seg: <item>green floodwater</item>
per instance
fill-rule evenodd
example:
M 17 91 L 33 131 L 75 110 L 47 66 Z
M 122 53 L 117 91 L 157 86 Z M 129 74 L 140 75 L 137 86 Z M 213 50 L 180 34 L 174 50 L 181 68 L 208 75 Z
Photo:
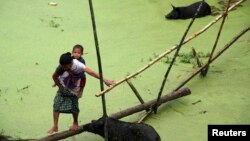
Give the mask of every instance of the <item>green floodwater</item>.
M 0 130 L 1 134 L 9 135 L 15 138 L 39 138 L 47 136 L 47 132 L 52 126 L 52 109 L 53 99 L 57 89 L 50 87 L 53 83 L 51 76 L 58 64 L 58 59 L 61 54 L 71 50 L 73 45 L 78 44 L 84 45 L 86 54 L 84 56 L 88 66 L 98 71 L 88 0 L 54 0 L 58 3 L 57 7 L 48 5 L 50 1 L 38 0 L 0 0 L 0 7 L 0 61 L 0 120 Z M 164 104 L 159 110 L 157 114 L 146 119 L 145 123 L 152 125 L 159 133 L 163 141 L 203 141 L 207 140 L 207 124 L 250 124 L 250 114 L 249 110 L 250 104 L 250 84 L 250 36 L 249 32 L 244 35 L 214 62 L 210 67 L 207 77 L 203 78 L 197 76 L 185 85 L 191 89 L 192 94 Z M 155 0 L 96 0 L 93 1 L 104 76 L 109 79 L 120 80 L 127 75 L 135 72 L 145 65 L 151 60 L 174 45 L 178 44 L 190 20 L 165 20 L 164 15 L 171 10 L 171 3 L 177 6 L 186 5 L 195 0 L 178 1 L 170 0 L 159 1 Z M 156 98 L 166 71 L 169 65 L 162 60 L 131 80 L 146 101 Z M 93 96 L 100 91 L 99 80 L 89 77 L 88 75 L 83 97 L 79 101 L 80 110 L 79 125 L 84 124 L 102 115 L 102 108 L 101 99 Z M 230 13 L 225 23 L 216 51 L 221 48 L 243 29 L 250 25 L 249 11 L 250 7 L 250 1 L 246 0 L 240 7 Z M 106 101 L 108 114 L 115 113 L 139 103 L 128 85 L 124 83 L 117 87 L 106 95 Z M 189 53 L 192 47 L 196 47 L 196 51 L 206 53 L 210 52 L 217 34 L 221 20 L 201 35 L 182 47 L 180 53 Z M 170 73 L 164 93 L 167 94 L 193 71 L 193 64 L 181 63 L 180 58 L 178 58 Z M 202 28 L 216 17 L 208 16 L 196 20 L 187 36 L 193 34 Z M 79 135 L 64 140 L 71 140 L 102 141 L 100 136 L 85 132 Z M 67 130 L 72 123 L 72 115 L 61 114 L 59 121 L 59 131 Z M 121 119 L 125 121 L 137 121 L 143 112 Z M 216 0 L 206 0 L 209 4 L 219 7 Z M 201 58 L 204 63 L 207 58 Z M 168 56 L 172 58 L 173 53 Z

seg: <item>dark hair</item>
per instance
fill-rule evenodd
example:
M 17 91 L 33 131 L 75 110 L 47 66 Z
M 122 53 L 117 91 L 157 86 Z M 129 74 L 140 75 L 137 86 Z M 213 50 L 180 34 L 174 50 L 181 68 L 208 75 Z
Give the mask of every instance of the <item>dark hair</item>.
M 67 65 L 71 63 L 72 63 L 73 57 L 72 59 L 71 54 L 72 53 L 68 52 L 66 53 L 65 53 L 60 56 L 60 60 L 59 61 L 60 65 Z
M 76 44 L 77 45 L 73 46 L 73 50 L 77 48 L 81 50 L 82 54 L 84 49 L 82 45 Z

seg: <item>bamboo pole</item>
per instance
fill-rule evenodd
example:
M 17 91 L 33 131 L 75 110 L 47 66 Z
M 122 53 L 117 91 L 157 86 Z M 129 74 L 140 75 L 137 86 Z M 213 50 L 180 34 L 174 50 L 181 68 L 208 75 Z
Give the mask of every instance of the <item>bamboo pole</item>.
M 202 71 L 201 75 L 204 77 L 205 77 L 208 71 L 211 60 L 213 56 L 215 50 L 217 46 L 217 44 L 219 40 L 221 33 L 221 32 L 223 28 L 224 23 L 228 13 L 228 9 L 230 5 L 231 0 L 228 0 L 228 3 L 225 11 L 224 14 L 219 30 L 217 34 L 217 35 L 216 39 L 212 48 L 212 50 L 209 57 L 208 62 L 206 66 Z
M 142 105 L 144 102 L 144 101 L 135 87 L 132 83 L 132 81 L 131 83 L 128 79 L 127 82 L 130 87 L 140 102 Z
M 200 68 L 202 66 L 200 61 L 199 58 L 199 57 L 194 48 L 192 46 L 192 51 L 196 61 L 198 67 Z
M 137 123 L 141 123 L 142 121 L 146 119 L 146 117 L 148 117 L 153 111 L 151 107 L 150 110 L 144 113 L 141 117 L 140 119 L 139 117 L 139 121 L 138 119 Z
M 149 108 L 150 106 L 156 102 L 156 99 L 143 103 L 145 104 L 140 104 L 136 106 L 126 109 L 117 113 L 112 114 L 110 117 L 117 119 L 123 118 L 124 117 L 135 113 L 138 112 L 142 111 Z M 84 126 L 86 124 L 79 126 L 79 129 L 75 131 L 71 131 L 71 130 L 64 131 L 51 135 L 38 139 L 36 140 L 39 141 L 55 141 L 65 139 L 71 136 L 73 136 L 81 133 L 85 131 Z M 165 103 L 172 100 L 191 94 L 191 93 L 190 89 L 186 88 L 182 88 L 177 91 L 170 92 L 170 93 L 165 95 L 161 97 L 160 101 L 161 103 Z
M 248 26 L 248 27 L 244 29 L 234 37 L 233 37 L 231 41 L 226 44 L 222 49 L 215 54 L 213 58 L 211 58 L 210 63 L 211 63 L 216 59 L 227 49 L 234 43 L 243 35 L 250 30 L 250 26 Z M 176 88 L 174 89 L 175 91 L 179 89 L 183 86 L 189 81 L 196 75 L 200 72 L 201 72 L 204 67 L 206 67 L 209 62 L 207 62 L 207 63 L 203 65 L 203 66 L 199 68 L 194 72 L 185 80 Z
M 99 45 L 98 39 L 96 26 L 94 12 L 92 1 L 93 0 L 89 0 L 89 5 L 91 17 L 92 24 L 93 30 L 94 39 L 95 43 L 97 58 L 99 72 L 100 88 L 102 92 L 104 89 L 103 75 L 101 59 Z M 103 116 L 106 117 L 107 117 L 107 113 L 106 106 L 105 96 L 103 94 L 102 99 Z M 108 134 L 107 129 L 108 131 L 107 122 L 107 118 L 105 118 L 104 129 L 104 135 L 105 141 L 108 141 Z
M 233 38 L 233 39 L 224 46 L 221 50 L 217 52 L 217 55 L 216 53 L 212 59 L 211 57 L 211 62 L 209 63 L 211 63 L 216 59 L 227 49 L 234 43 L 243 35 L 250 30 L 250 26 L 248 26 L 248 27 L 244 29 L 234 37 Z M 194 72 L 186 79 L 178 86 L 173 90 L 176 91 L 180 89 L 182 87 L 188 82 L 195 76 L 200 72 L 202 71 L 204 67 L 206 67 L 207 64 L 205 64 L 199 68 Z M 138 122 L 142 122 L 146 117 L 150 115 L 150 112 L 146 112 L 138 121 Z
M 151 61 L 146 65 L 133 74 L 130 75 L 119 81 L 114 85 L 110 87 L 109 87 L 102 91 L 96 94 L 97 98 L 98 97 L 108 92 L 112 89 L 121 84 L 127 80 L 128 80 L 134 77 L 150 67 L 157 62 L 167 55 L 169 54 L 176 49 L 177 46 L 174 46 L 172 47 L 158 56 L 158 57 Z M 211 22 L 204 27 L 199 31 L 185 39 L 183 43 L 184 44 L 188 43 L 190 41 L 204 32 L 217 22 L 224 16 L 224 13 L 218 16 Z M 245 0 L 240 0 L 231 6 L 228 10 L 229 11 L 230 11 L 235 7 L 243 2 Z
M 199 6 L 196 11 L 195 14 L 189 24 L 180 41 L 180 42 L 177 47 L 171 62 L 164 76 L 160 89 L 158 93 L 157 100 L 153 107 L 152 107 L 154 111 L 154 113 L 157 113 L 158 105 L 159 100 L 162 94 L 162 92 L 167 82 L 167 79 L 171 69 L 172 69 L 172 67 L 175 61 L 182 46 L 187 34 L 194 22 L 198 13 L 199 12 L 202 5 L 204 1 L 205 0 L 201 0 L 203 1 L 199 4 Z

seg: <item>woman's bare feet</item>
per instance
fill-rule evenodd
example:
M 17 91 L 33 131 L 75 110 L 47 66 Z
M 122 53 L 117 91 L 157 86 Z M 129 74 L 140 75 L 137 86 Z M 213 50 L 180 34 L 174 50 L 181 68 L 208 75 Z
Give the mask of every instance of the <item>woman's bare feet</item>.
M 73 124 L 70 128 L 70 130 L 75 131 L 78 129 L 78 124 L 73 123 Z
M 53 127 L 47 132 L 50 134 L 54 134 L 52 133 L 58 132 L 58 127 Z

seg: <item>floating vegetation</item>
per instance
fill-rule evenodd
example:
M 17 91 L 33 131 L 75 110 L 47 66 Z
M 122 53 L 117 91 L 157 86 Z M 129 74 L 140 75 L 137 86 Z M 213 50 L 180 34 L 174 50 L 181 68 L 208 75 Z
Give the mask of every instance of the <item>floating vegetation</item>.
M 43 22 L 45 22 L 43 21 L 45 20 L 40 18 L 40 21 Z
M 221 70 L 211 70 L 211 72 L 222 74 L 224 72 Z
M 157 58 L 159 56 L 155 53 L 153 53 L 154 58 Z
M 172 58 L 168 56 L 166 56 L 165 58 L 164 56 L 163 62 L 166 63 L 170 63 L 172 60 Z
M 18 87 L 17 90 L 18 94 L 20 92 L 25 93 L 29 93 L 28 89 L 29 89 L 31 85 L 28 85 L 24 87 L 19 89 Z
M 180 60 L 180 62 L 185 63 L 191 63 L 191 61 L 194 57 L 192 53 L 192 52 L 188 53 L 183 53 L 179 54 Z
M 225 10 L 228 4 L 228 0 L 218 0 L 218 4 L 220 5 L 220 8 L 223 12 Z M 240 0 L 231 0 L 229 5 L 231 6 L 235 3 L 239 1 Z M 242 7 L 242 4 L 239 4 L 239 5 L 232 9 L 232 10 L 236 10 L 238 6 L 239 7 Z M 245 1 L 247 0 L 243 0 Z
M 55 19 L 61 19 L 59 20 L 63 21 L 63 18 L 61 17 L 53 16 L 55 17 L 51 17 Z
M 226 9 L 228 4 L 228 0 L 218 0 L 219 8 L 215 7 L 216 6 L 211 6 L 211 9 L 212 13 L 211 14 L 212 16 L 216 16 L 220 14 L 226 10 L 224 9 Z M 230 6 L 231 6 L 240 0 L 231 0 L 230 2 Z M 238 5 L 231 10 L 236 10 L 238 6 L 239 7 L 242 7 L 242 3 Z M 245 2 L 246 0 L 243 1 Z
M 4 88 L 0 89 L 0 94 L 7 93 L 8 89 L 9 88 Z
M 194 58 L 196 57 L 194 56 L 192 51 L 188 52 L 190 53 L 181 53 L 177 56 L 180 58 L 180 62 L 185 63 L 192 63 Z M 210 53 L 208 53 L 198 52 L 197 55 L 199 58 L 208 58 L 210 55 Z
M 55 22 L 57 19 L 57 21 L 60 20 L 58 21 L 63 21 L 63 18 L 61 17 L 53 16 L 55 17 L 51 17 L 56 20 L 54 22 L 54 20 L 51 20 L 50 23 L 51 27 L 56 28 L 58 28 L 60 25 L 61 27 L 61 25 Z M 64 32 L 64 29 L 59 30 L 62 32 Z
M 127 71 L 126 77 L 130 75 L 129 71 L 128 73 Z
M 61 25 L 57 23 L 53 20 L 52 19 L 49 23 L 49 26 L 53 28 L 57 28 Z
M 55 16 L 51 18 L 53 18 L 53 19 L 49 21 L 46 20 L 41 18 L 40 19 L 41 22 L 48 22 L 49 27 L 56 28 L 62 27 L 60 26 L 62 25 L 58 23 L 61 21 L 63 21 L 63 19 L 64 18 Z M 64 29 L 59 30 L 62 32 L 64 32 Z
M 205 109 L 204 111 L 200 111 L 199 114 L 204 114 L 208 112 L 206 111 Z
M 198 100 L 192 103 L 192 105 L 194 105 L 202 101 L 200 100 Z
M 150 61 L 154 60 L 150 57 L 149 60 Z
M 212 16 L 216 16 L 220 14 L 221 14 L 221 9 L 214 6 L 211 6 L 211 14 Z
M 149 57 L 149 59 L 150 63 L 153 59 L 153 58 L 157 58 L 159 56 L 155 53 L 153 53 L 153 57 Z M 142 59 L 141 62 L 143 61 Z
M 21 89 L 25 90 L 23 89 L 27 89 L 31 86 L 29 85 L 26 86 Z

